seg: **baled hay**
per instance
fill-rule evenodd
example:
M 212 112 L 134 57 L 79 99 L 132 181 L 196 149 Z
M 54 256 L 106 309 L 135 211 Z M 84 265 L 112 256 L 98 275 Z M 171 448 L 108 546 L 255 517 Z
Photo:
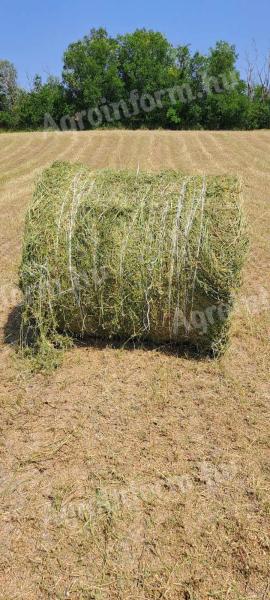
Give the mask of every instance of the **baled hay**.
M 38 184 L 27 216 L 20 279 L 25 298 L 22 325 L 22 339 L 25 346 L 30 344 L 42 356 L 63 342 L 65 336 L 94 336 L 102 338 L 143 339 L 157 343 L 172 342 L 189 342 L 200 351 L 220 352 L 227 340 L 228 320 L 235 292 L 240 282 L 240 273 L 247 245 L 247 238 L 239 199 L 240 187 L 237 178 L 226 176 L 214 177 L 188 176 L 172 171 L 152 173 L 104 170 L 93 172 L 80 164 L 56 163 L 44 172 Z

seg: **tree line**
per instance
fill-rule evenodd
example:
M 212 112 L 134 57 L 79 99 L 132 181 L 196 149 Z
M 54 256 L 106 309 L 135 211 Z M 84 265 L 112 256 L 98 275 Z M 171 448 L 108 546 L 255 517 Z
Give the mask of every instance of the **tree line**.
M 237 55 L 235 46 L 221 40 L 206 54 L 191 51 L 188 45 L 173 46 L 161 32 L 143 29 L 115 37 L 110 36 L 104 28 L 90 30 L 90 34 L 78 41 L 70 44 L 64 54 L 62 77 L 49 76 L 44 83 L 39 75 L 35 75 L 30 91 L 18 87 L 16 67 L 7 60 L 0 60 L 0 130 L 78 129 L 89 129 L 102 127 L 193 129 L 254 129 L 270 127 L 270 68 L 256 74 L 254 68 L 249 67 L 247 80 L 242 79 L 236 67 Z

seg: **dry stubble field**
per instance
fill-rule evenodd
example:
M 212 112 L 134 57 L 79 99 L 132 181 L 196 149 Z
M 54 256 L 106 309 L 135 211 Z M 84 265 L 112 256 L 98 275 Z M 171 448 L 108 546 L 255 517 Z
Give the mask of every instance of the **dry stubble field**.
M 0 600 L 66 599 L 127 600 L 177 599 L 184 600 L 268 600 L 270 596 L 269 563 L 269 435 L 267 419 L 269 400 L 269 313 L 270 137 L 270 132 L 146 132 L 111 131 L 107 132 L 6 134 L 0 135 L 1 368 L 0 398 L 1 422 L 0 505 L 1 515 Z M 83 345 L 67 352 L 63 366 L 52 375 L 30 374 L 16 358 L 15 348 L 19 325 L 16 307 L 20 299 L 15 291 L 25 213 L 38 172 L 55 159 L 81 160 L 94 168 L 109 166 L 147 169 L 178 168 L 189 173 L 238 173 L 243 176 L 244 199 L 251 230 L 251 247 L 242 290 L 233 320 L 231 346 L 221 360 L 199 360 L 160 349 L 123 349 L 110 346 Z

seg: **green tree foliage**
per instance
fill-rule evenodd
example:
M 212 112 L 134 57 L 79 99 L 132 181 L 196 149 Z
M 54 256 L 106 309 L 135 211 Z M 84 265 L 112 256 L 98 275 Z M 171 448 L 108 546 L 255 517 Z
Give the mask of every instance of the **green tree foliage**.
M 0 127 L 8 130 L 13 127 L 13 110 L 14 104 L 18 95 L 17 78 L 17 74 L 16 70 L 14 66 L 10 61 L 6 60 L 0 60 Z
M 161 33 L 150 30 L 142 29 L 138 29 L 133 33 L 129 33 L 118 37 L 120 73 L 124 88 L 124 99 L 128 101 L 131 94 L 135 92 L 140 96 L 144 114 L 144 125 L 165 125 L 166 107 L 166 101 L 162 103 L 159 99 L 158 92 L 173 85 L 175 81 L 175 74 L 176 74 L 173 48 L 166 38 Z M 131 110 L 131 115 L 129 118 L 129 123 L 134 126 L 141 124 L 141 114 L 133 116 Z M 153 97 L 156 105 L 155 109 L 153 109 Z
M 132 33 L 111 37 L 104 28 L 94 29 L 82 39 L 69 45 L 64 54 L 62 81 L 50 76 L 44 84 L 39 75 L 35 76 L 31 91 L 18 89 L 16 69 L 9 61 L 0 60 L 0 129 L 39 129 L 44 127 L 81 129 L 102 126 L 123 126 L 133 128 L 145 127 L 152 128 L 159 127 L 177 129 L 249 129 L 270 128 L 270 90 L 266 80 L 258 81 L 251 85 L 242 80 L 236 66 L 237 58 L 236 47 L 220 40 L 205 55 L 198 52 L 192 53 L 188 45 L 173 46 L 163 34 L 152 30 L 138 29 Z
M 167 40 L 161 33 L 143 29 L 118 37 L 119 51 L 119 56 L 121 75 L 127 94 L 136 89 L 141 94 L 148 93 L 152 94 L 163 87 L 167 87 L 171 81 L 171 71 L 174 64 L 172 47 Z
M 64 55 L 63 80 L 67 90 L 71 102 L 77 110 L 82 110 L 86 108 L 95 107 L 103 97 L 109 102 L 115 101 L 123 97 L 124 89 L 123 82 L 120 75 L 119 62 L 119 50 L 117 40 L 109 37 L 105 29 L 101 28 L 96 30 L 92 29 L 89 36 L 86 36 L 81 40 L 70 45 Z
M 224 41 L 218 41 L 215 47 L 210 49 L 209 56 L 207 62 L 207 69 L 208 75 L 218 77 L 222 74 L 226 75 L 231 74 L 235 72 L 235 64 L 238 57 L 235 46 L 231 45 Z
M 6 60 L 0 60 L 0 111 L 7 110 L 11 109 L 16 97 L 17 91 L 17 74 L 16 70 L 14 66 L 10 61 Z
M 62 116 L 67 110 L 67 105 L 65 101 L 63 87 L 56 77 L 49 77 L 46 83 L 43 85 L 40 76 L 35 76 L 33 88 L 29 93 L 21 90 L 17 101 L 14 108 L 14 114 L 17 126 L 28 129 L 38 129 L 43 127 L 44 123 L 44 115 L 48 113 L 53 116 L 53 119 L 59 122 Z

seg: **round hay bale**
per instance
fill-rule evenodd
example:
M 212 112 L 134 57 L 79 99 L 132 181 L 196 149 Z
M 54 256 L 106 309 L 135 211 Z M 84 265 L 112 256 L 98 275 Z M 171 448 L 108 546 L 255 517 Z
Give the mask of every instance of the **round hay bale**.
M 41 353 L 62 343 L 64 336 L 93 336 L 101 338 L 142 339 L 157 343 L 174 342 L 178 343 L 189 342 L 199 351 L 221 351 L 226 341 L 230 313 L 235 293 L 240 283 L 240 274 L 247 246 L 247 235 L 240 201 L 240 185 L 237 178 L 229 176 L 187 176 L 175 171 L 152 173 L 104 170 L 92 171 L 82 165 L 57 162 L 44 171 L 37 185 L 26 221 L 23 255 L 20 271 L 20 282 L 24 297 L 22 328 L 23 345 L 30 346 Z

